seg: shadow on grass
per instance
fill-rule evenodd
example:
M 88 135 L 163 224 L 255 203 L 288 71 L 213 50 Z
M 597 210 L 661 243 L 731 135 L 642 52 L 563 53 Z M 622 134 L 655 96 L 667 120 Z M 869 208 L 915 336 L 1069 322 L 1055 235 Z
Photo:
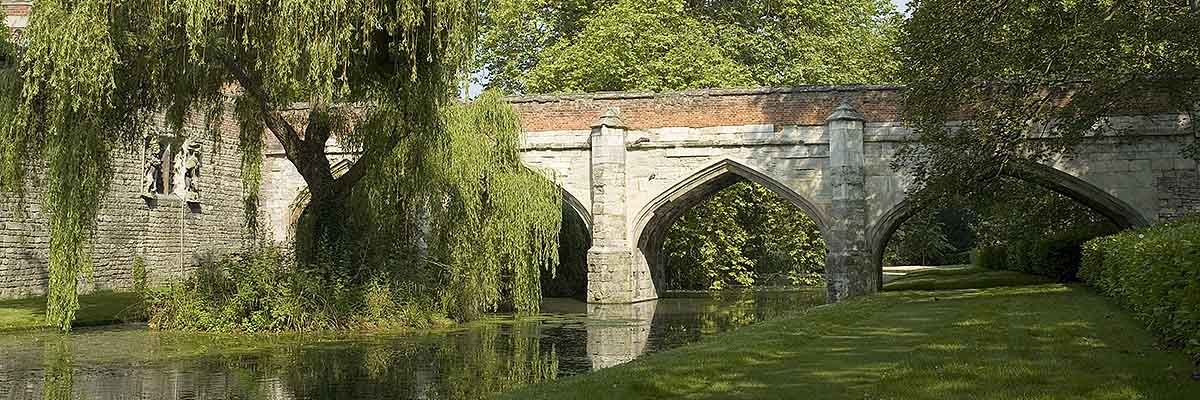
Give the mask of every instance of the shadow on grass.
M 588 398 L 589 394 L 604 393 L 611 398 L 708 398 L 925 399 L 969 398 L 980 399 L 1130 399 L 1194 399 L 1200 391 L 1200 383 L 1190 380 L 1190 364 L 1183 354 L 1155 349 L 1153 337 L 1139 326 L 1131 317 L 1100 296 L 1078 286 L 1042 285 L 945 292 L 935 297 L 916 292 L 889 293 L 816 309 L 797 317 L 768 322 L 675 351 L 666 352 L 622 366 L 512 393 L 510 398 Z
M 97 292 L 80 296 L 80 308 L 77 312 L 73 326 L 77 327 L 110 325 L 119 323 L 145 321 L 141 309 L 141 298 L 135 293 Z M 41 297 L 0 301 L 0 331 L 7 331 L 46 328 L 46 297 Z
M 994 287 L 1034 285 L 1053 283 L 1054 279 L 1017 272 L 998 270 L 992 270 L 979 267 L 967 267 L 950 269 L 934 269 L 912 272 L 882 286 L 884 291 L 908 291 L 912 290 L 923 291 L 990 288 Z

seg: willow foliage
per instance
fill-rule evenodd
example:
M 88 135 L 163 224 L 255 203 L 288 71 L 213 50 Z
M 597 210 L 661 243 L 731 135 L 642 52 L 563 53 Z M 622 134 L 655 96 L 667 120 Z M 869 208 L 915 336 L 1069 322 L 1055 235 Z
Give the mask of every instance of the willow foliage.
M 117 59 L 108 25 L 93 22 L 111 17 L 107 4 L 97 1 L 81 1 L 68 8 L 57 2 L 40 2 L 26 34 L 30 40 L 16 63 L 21 77 L 6 84 L 6 95 L 12 95 L 19 86 L 19 95 L 1 111 L 0 139 L 6 149 L 0 154 L 1 180 L 6 191 L 23 192 L 28 169 L 44 167 L 49 178 L 45 183 L 45 210 L 49 215 L 50 230 L 48 320 L 51 325 L 68 329 L 78 307 L 76 287 L 81 275 L 92 269 L 87 244 L 94 226 L 97 210 L 111 175 L 110 153 L 114 144 L 120 142 L 127 131 L 112 128 L 106 123 L 117 111 L 113 103 L 116 88 L 113 64 Z M 62 41 L 36 40 L 45 37 L 70 38 Z M 17 54 L 10 43 L 8 53 Z
M 540 276 L 543 268 L 553 268 L 558 259 L 558 237 L 561 226 L 561 194 L 554 184 L 541 175 L 522 166 L 519 159 L 520 126 L 510 107 L 496 93 L 488 92 L 471 104 L 446 107 L 440 115 L 447 134 L 432 146 L 418 138 L 411 138 L 396 148 L 396 155 L 384 168 L 389 171 L 371 178 L 368 185 L 373 209 L 380 220 L 403 220 L 408 209 L 402 205 L 420 205 L 429 241 L 429 254 L 426 262 L 442 266 L 448 277 L 441 300 L 451 315 L 461 319 L 469 319 L 503 305 L 507 295 L 516 311 L 536 311 L 540 297 Z M 401 177 L 387 183 L 388 177 Z
M 188 115 L 207 115 L 210 123 L 233 106 L 243 130 L 240 144 L 244 170 L 258 169 L 264 129 L 277 140 L 312 192 L 307 211 L 316 217 L 314 238 L 336 242 L 345 231 L 339 216 L 354 188 L 365 179 L 409 199 L 428 187 L 413 183 L 416 176 L 445 176 L 439 193 L 455 195 L 426 198 L 426 209 L 436 217 L 458 216 L 491 239 L 500 251 L 496 255 L 470 254 L 485 247 L 445 228 L 445 242 L 432 243 L 473 278 L 462 278 L 464 309 L 485 309 L 497 303 L 498 278 L 484 278 L 485 273 L 515 271 L 508 281 L 516 294 L 527 295 L 523 268 L 505 269 L 517 257 L 541 254 L 504 245 L 551 238 L 513 228 L 537 218 L 504 207 L 531 199 L 505 196 L 537 196 L 544 191 L 525 190 L 534 176 L 524 171 L 498 172 L 477 161 L 505 162 L 506 168 L 516 168 L 514 145 L 502 150 L 461 147 L 464 121 L 503 122 L 494 114 L 445 118 L 442 109 L 454 103 L 456 90 L 472 59 L 480 11 L 478 0 L 39 0 L 33 9 L 22 49 L 0 41 L 0 74 L 4 74 L 0 87 L 7 95 L 0 102 L 0 187 L 18 193 L 29 175 L 44 165 L 51 233 L 49 321 L 67 330 L 77 305 L 75 287 L 81 272 L 89 269 L 88 242 L 100 203 L 108 186 L 114 149 L 140 145 L 146 126 L 164 114 L 167 126 L 179 132 Z M 344 174 L 335 175 L 323 147 L 331 138 L 362 154 Z M 259 178 L 254 171 L 244 172 L 244 197 L 249 205 L 255 200 Z M 283 112 L 297 102 L 307 102 L 311 111 L 299 117 Z M 498 193 L 470 180 L 487 179 L 487 186 L 521 193 Z M 473 285 L 490 288 L 478 297 L 464 289 Z M 407 175 L 389 174 L 399 166 L 421 172 Z M 502 219 L 482 217 L 497 208 Z M 485 266 L 479 272 L 469 263 Z M 448 204 L 454 213 L 437 206 Z M 527 308 L 527 296 L 518 305 Z

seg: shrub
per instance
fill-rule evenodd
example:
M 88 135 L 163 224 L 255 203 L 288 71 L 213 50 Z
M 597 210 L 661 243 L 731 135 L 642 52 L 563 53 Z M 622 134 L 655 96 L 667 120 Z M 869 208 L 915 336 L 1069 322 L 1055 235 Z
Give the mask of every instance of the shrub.
M 994 246 L 984 246 L 976 249 L 974 263 L 981 267 L 996 270 L 1007 270 L 1007 250 L 1005 246 L 1000 245 Z
M 440 313 L 433 301 L 422 295 L 431 291 L 413 289 L 412 284 L 381 273 L 371 275 L 359 280 L 336 272 L 340 269 L 315 266 L 298 266 L 291 252 L 275 247 L 267 247 L 227 256 L 199 264 L 193 274 L 184 281 L 150 291 L 148 298 L 151 325 L 160 329 L 241 333 L 328 330 L 352 328 L 371 328 L 421 325 Z
M 145 261 L 142 256 L 137 256 L 134 260 L 131 270 L 132 279 L 134 292 L 140 294 L 146 293 L 147 285 L 147 271 Z
M 1013 240 L 1005 245 L 985 246 L 976 250 L 975 263 L 979 266 L 991 269 L 1016 271 L 1049 277 L 1061 282 L 1077 281 L 1083 244 L 1090 239 L 1113 232 L 1105 225 L 1093 225 L 1060 232 L 1049 237 Z
M 950 254 L 945 257 L 945 263 L 949 265 L 970 264 L 971 262 L 971 250 L 967 250 L 956 253 Z
M 1113 298 L 1122 306 L 1130 311 L 1168 345 L 1183 348 L 1200 364 L 1200 218 L 1192 217 L 1179 221 L 1094 239 L 1084 244 L 1079 276 L 1092 287 Z

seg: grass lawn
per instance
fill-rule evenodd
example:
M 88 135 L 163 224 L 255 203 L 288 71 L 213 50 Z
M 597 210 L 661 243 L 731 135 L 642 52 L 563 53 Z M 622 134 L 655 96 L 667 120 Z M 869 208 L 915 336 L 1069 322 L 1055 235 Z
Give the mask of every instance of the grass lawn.
M 971 266 L 965 266 L 961 268 L 931 269 L 911 272 L 896 280 L 884 285 L 884 291 L 965 289 L 988 288 L 1006 286 L 1020 286 L 1038 284 L 1055 283 L 1052 279 L 1045 277 L 1004 270 L 994 270 Z
M 80 309 L 76 314 L 74 327 L 104 325 L 128 321 L 133 314 L 139 298 L 135 293 L 99 292 L 80 296 Z M 10 300 L 0 300 L 0 331 L 4 331 L 42 328 L 46 327 L 46 297 L 35 297 L 26 299 Z
M 1081 285 L 1046 284 L 940 291 L 891 291 L 838 304 L 818 307 L 796 315 L 762 323 L 674 350 L 651 355 L 627 364 L 545 384 L 524 387 L 504 396 L 513 399 L 564 398 L 593 399 L 685 398 L 762 399 L 1200 399 L 1200 383 L 1190 378 L 1194 367 L 1183 352 L 1157 349 L 1150 333 L 1112 302 Z M 972 273 L 929 272 L 902 278 L 888 288 L 982 286 L 987 282 L 1005 285 L 1034 279 L 1018 275 L 1001 279 L 988 270 Z

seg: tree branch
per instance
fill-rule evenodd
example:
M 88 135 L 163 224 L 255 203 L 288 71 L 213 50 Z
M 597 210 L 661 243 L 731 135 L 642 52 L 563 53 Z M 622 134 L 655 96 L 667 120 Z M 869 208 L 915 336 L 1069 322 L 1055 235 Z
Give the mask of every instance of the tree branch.
M 281 144 L 290 159 L 300 147 L 302 140 L 293 126 L 274 110 L 270 106 L 260 80 L 248 71 L 232 56 L 228 54 L 222 54 L 221 61 L 232 74 L 242 88 L 256 100 L 255 102 L 266 125 Z
M 220 58 L 222 63 L 230 72 L 246 92 L 253 97 L 265 124 L 282 146 L 287 157 L 295 166 L 314 194 L 325 184 L 333 180 L 328 160 L 324 153 L 324 140 L 315 143 L 302 139 L 298 131 L 277 111 L 271 108 L 260 79 L 247 70 L 233 55 L 221 51 Z M 317 131 L 323 129 L 328 130 L 327 124 L 318 124 Z M 315 116 L 310 112 L 310 122 Z M 328 139 L 327 131 L 323 138 Z

